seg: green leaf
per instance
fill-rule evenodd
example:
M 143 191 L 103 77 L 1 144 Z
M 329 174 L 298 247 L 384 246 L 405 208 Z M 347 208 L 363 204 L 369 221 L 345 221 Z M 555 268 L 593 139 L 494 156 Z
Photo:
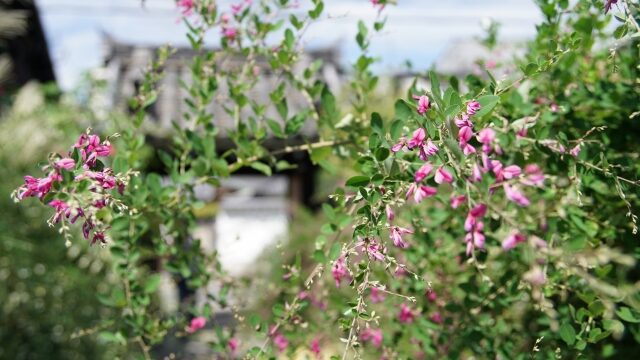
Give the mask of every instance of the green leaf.
M 346 185 L 352 187 L 361 187 L 365 186 L 370 182 L 370 178 L 367 176 L 360 175 L 352 177 L 346 181 Z
M 288 120 L 285 126 L 285 133 L 288 135 L 293 135 L 297 133 L 302 127 L 305 121 L 307 116 L 307 112 L 303 111 L 295 115 L 295 116 Z
M 362 20 L 358 20 L 358 32 L 356 36 L 356 40 L 359 46 L 359 47 L 363 49 L 367 47 L 367 43 L 366 41 L 368 33 L 368 30 L 366 26 Z
M 439 105 L 443 104 L 442 103 L 442 95 L 441 91 L 440 84 L 437 74 L 433 71 L 429 71 L 429 76 L 431 84 L 431 91 L 434 98 Z
M 576 334 L 574 329 L 571 325 L 567 323 L 563 323 L 560 327 L 559 332 L 559 334 L 562 340 L 569 345 L 574 345 L 575 341 Z
M 321 1 L 319 1 L 314 9 L 309 11 L 308 13 L 312 20 L 313 19 L 317 19 L 320 15 L 322 12 L 324 8 L 324 3 Z
M 98 336 L 101 340 L 108 343 L 116 343 L 122 345 L 126 345 L 126 340 L 123 335 L 119 332 L 115 333 L 106 331 L 101 331 Z
M 616 311 L 617 314 L 622 320 L 633 323 L 640 323 L 640 314 L 636 311 L 628 307 L 622 307 Z
M 384 126 L 383 121 L 381 117 L 378 112 L 373 112 L 371 116 L 371 126 L 374 131 L 382 135 L 384 134 Z
M 153 293 L 157 290 L 160 284 L 161 278 L 159 274 L 156 274 L 152 275 L 145 281 L 143 291 L 148 294 Z
M 411 108 L 405 101 L 401 100 L 397 100 L 394 106 L 395 110 L 395 119 L 398 119 L 404 122 L 411 116 L 413 112 L 412 112 Z
M 263 173 L 268 176 L 270 176 L 272 175 L 272 171 L 270 167 L 267 165 L 261 162 L 254 162 L 252 163 L 251 163 L 250 167 Z
M 273 134 L 277 137 L 282 138 L 286 137 L 282 130 L 280 123 L 272 119 L 267 119 L 266 121 Z
M 286 170 L 293 169 L 297 168 L 297 165 L 293 164 L 291 164 L 288 162 L 284 160 L 279 160 L 276 164 L 275 166 L 277 171 L 282 171 Z
M 539 66 L 536 64 L 534 63 L 530 63 L 525 66 L 524 65 L 521 69 L 526 76 L 531 76 L 537 73 L 539 69 Z
M 335 242 L 332 246 L 329 253 L 329 259 L 334 260 L 336 260 L 339 256 L 341 252 L 341 245 L 339 242 Z
M 481 109 L 474 115 L 479 118 L 484 116 L 485 115 L 490 113 L 498 103 L 500 99 L 499 96 L 495 95 L 486 95 L 477 99 L 478 103 L 480 103 L 481 107 Z
M 287 49 L 292 50 L 295 40 L 295 38 L 292 30 L 290 29 L 286 29 L 285 32 L 285 37 L 284 42 Z
M 321 120 L 327 124 L 327 125 L 331 125 L 335 123 L 339 115 L 339 112 L 336 105 L 336 101 L 335 97 L 328 88 L 326 85 L 323 89 L 321 96 L 321 110 L 322 108 L 321 116 Z
M 383 161 L 389 157 L 390 153 L 389 149 L 381 147 L 377 149 L 376 148 L 375 155 L 376 159 L 379 161 Z
M 310 156 L 311 160 L 314 165 L 317 164 L 326 159 L 331 155 L 332 151 L 331 147 L 319 147 L 321 148 L 316 148 L 310 149 Z
M 394 120 L 391 125 L 390 130 L 390 134 L 392 139 L 397 139 L 401 136 L 403 127 L 403 121 L 399 120 Z

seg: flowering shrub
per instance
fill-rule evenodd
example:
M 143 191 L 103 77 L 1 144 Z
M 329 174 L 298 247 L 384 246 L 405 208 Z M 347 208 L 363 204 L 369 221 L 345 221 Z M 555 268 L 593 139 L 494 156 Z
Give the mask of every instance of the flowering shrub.
M 498 82 L 492 74 L 447 79 L 430 71 L 428 90 L 412 86 L 387 116 L 370 111 L 378 77 L 369 69 L 375 58 L 369 51 L 370 42 L 385 27 L 384 10 L 392 1 L 370 1 L 380 11 L 372 26 L 359 21 L 356 40 L 361 52 L 353 67 L 344 107 L 318 77 L 319 63 L 297 72 L 301 37 L 310 23 L 323 15 L 323 1 L 313 0 L 302 16 L 288 0 L 237 3 L 225 10 L 206 0 L 176 2 L 197 55 L 193 59 L 183 127 L 176 127 L 171 153 L 159 153 L 169 177 L 165 182 L 155 173 L 138 173 L 144 166 L 139 152 L 146 142 L 139 129 L 145 118 L 145 109 L 156 99 L 163 64 L 172 51 L 163 49 L 148 70 L 139 95 L 130 103 L 136 112 L 132 122 L 118 129 L 122 136 L 115 152 L 109 139 L 103 142 L 95 135 L 83 135 L 67 156 L 51 156 L 44 178 L 27 177 L 14 198 L 35 197 L 55 210 L 50 223 L 58 226 L 71 243 L 70 225 L 81 218 L 84 238 L 106 244 L 113 257 L 113 273 L 123 283 L 101 302 L 122 310 L 101 336 L 124 347 L 135 345 L 150 359 L 154 347 L 173 330 L 176 337 L 200 333 L 216 309 L 228 307 L 227 293 L 235 285 L 194 237 L 195 184 L 219 185 L 219 180 L 247 166 L 268 175 L 291 166 L 280 155 L 307 151 L 314 163 L 333 172 L 332 160 L 349 164 L 345 179 L 322 207 L 327 223 L 323 225 L 303 268 L 301 259 L 286 266 L 289 273 L 278 285 L 279 299 L 268 318 L 240 313 L 237 328 L 217 328 L 210 346 L 222 357 L 292 356 L 306 350 L 315 356 L 406 358 L 480 357 L 503 358 L 624 355 L 626 349 L 612 344 L 638 341 L 640 310 L 635 260 L 638 256 L 636 215 L 639 165 L 634 162 L 637 107 L 638 4 L 632 1 L 582 2 L 539 1 L 545 19 L 518 69 Z M 159 270 L 165 270 L 193 291 L 215 284 L 222 290 L 208 295 L 204 305 L 189 297 L 178 313 L 167 315 L 158 310 L 153 297 L 160 283 Z M 235 148 L 220 155 L 216 150 L 217 120 L 207 109 L 212 100 L 220 103 L 236 126 L 227 132 Z M 264 59 L 278 80 L 265 105 L 246 95 L 257 85 L 257 59 Z M 285 139 L 300 134 L 306 122 L 313 122 L 321 139 L 271 152 L 264 145 L 269 136 Z M 307 100 L 306 107 L 290 115 L 284 88 L 292 88 Z M 221 30 L 221 50 L 205 50 L 205 34 L 212 29 Z M 244 61 L 239 67 L 224 67 L 218 57 L 242 56 Z M 598 51 L 595 42 L 611 43 L 613 37 L 620 39 L 609 53 Z M 608 10 L 617 13 L 618 28 L 610 35 Z M 281 118 L 278 122 L 266 113 L 271 106 Z M 266 40 L 281 34 L 283 40 L 274 46 Z M 109 166 L 100 162 L 112 155 Z

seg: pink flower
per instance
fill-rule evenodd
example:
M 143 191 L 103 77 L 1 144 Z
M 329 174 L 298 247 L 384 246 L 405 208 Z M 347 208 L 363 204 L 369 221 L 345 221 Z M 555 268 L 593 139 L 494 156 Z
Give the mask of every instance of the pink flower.
M 181 10 L 183 16 L 187 16 L 191 15 L 194 5 L 194 0 L 178 0 L 177 5 Z
M 470 144 L 461 142 L 460 145 L 461 148 L 464 155 L 467 156 L 471 154 L 476 152 L 476 149 L 472 146 Z
M 523 138 L 527 136 L 527 132 L 528 132 L 527 128 L 524 128 L 523 126 L 523 128 L 517 131 L 516 133 L 516 137 L 521 138 Z
M 419 96 L 415 96 L 414 94 L 413 98 L 418 101 L 418 107 L 417 109 L 418 113 L 422 115 L 425 114 L 428 109 L 430 105 L 429 98 L 425 95 Z
M 84 212 L 82 208 L 76 208 L 76 214 L 68 221 L 72 224 L 74 224 L 77 220 L 80 217 L 84 217 Z
M 437 189 L 433 187 L 421 185 L 416 188 L 414 195 L 414 202 L 419 203 L 425 198 L 433 196 L 437 193 Z
M 525 207 L 530 205 L 530 201 L 516 186 L 512 186 L 505 183 L 503 186 L 505 193 L 506 197 L 520 206 Z
M 206 318 L 202 317 L 196 317 L 191 320 L 191 321 L 189 325 L 186 330 L 189 333 L 194 333 L 199 330 L 203 328 L 206 324 Z
M 75 166 L 75 162 L 73 159 L 69 158 L 63 158 L 55 162 L 55 167 L 59 169 L 72 170 Z
M 385 209 L 386 211 L 387 220 L 390 222 L 393 221 L 394 217 L 395 217 L 394 213 L 392 209 L 388 204 Z
M 90 233 L 90 232 L 93 228 L 94 227 L 90 219 L 86 219 L 82 226 L 82 229 L 83 237 L 88 240 Z
M 279 333 L 277 333 L 273 339 L 273 342 L 280 352 L 284 352 L 288 346 L 288 341 L 286 337 Z
M 405 147 L 407 142 L 406 139 L 406 137 L 401 137 L 398 142 L 398 143 L 392 146 L 391 151 L 395 153 L 399 151 Z
M 232 339 L 229 339 L 227 345 L 232 353 L 233 353 L 237 350 L 239 343 L 238 339 L 234 338 L 230 338 Z
M 92 205 L 98 209 L 100 209 L 106 206 L 106 202 L 105 199 L 98 199 L 100 200 L 96 200 Z
M 378 329 L 376 329 L 366 328 L 360 335 L 360 337 L 363 342 L 367 342 L 367 341 L 374 345 L 375 347 L 379 347 L 382 343 L 383 339 L 383 335 L 382 330 Z
M 100 138 L 98 135 L 92 134 L 94 135 L 89 135 L 88 138 L 87 151 L 91 152 L 95 150 L 100 144 Z
M 33 195 L 37 195 L 38 193 L 37 187 L 38 179 L 28 175 L 27 174 L 24 178 L 25 184 L 24 184 L 19 188 L 18 195 L 18 199 L 22 200 L 26 197 L 32 196 Z
M 414 311 L 408 307 L 404 302 L 403 304 L 402 302 L 400 311 L 398 315 L 398 320 L 402 323 L 409 324 L 407 323 L 412 323 L 415 317 Z
M 430 320 L 435 323 L 438 324 L 442 324 L 443 320 L 441 315 L 439 312 L 435 312 L 430 316 Z
M 405 265 L 398 265 L 394 270 L 394 275 L 397 277 L 401 277 L 407 274 L 408 273 L 404 266 Z
M 226 24 L 231 20 L 231 16 L 227 13 L 222 13 L 220 17 L 220 21 L 224 24 Z
M 332 268 L 332 275 L 336 283 L 336 287 L 339 287 L 343 279 L 348 278 L 349 276 L 348 268 L 347 268 L 344 256 L 340 256 L 335 262 Z
M 525 172 L 527 176 L 521 179 L 521 183 L 531 186 L 536 186 L 540 187 L 544 185 L 545 176 L 539 166 L 535 164 L 528 164 L 525 168 Z
M 443 182 L 450 183 L 454 180 L 452 175 L 446 168 L 442 166 L 442 167 L 438 168 L 434 177 L 435 182 L 439 184 L 442 184 Z
M 437 146 L 433 143 L 431 139 L 429 139 L 426 144 L 423 145 L 420 149 L 420 153 L 419 157 L 424 161 L 426 161 L 428 156 L 430 156 L 435 155 L 438 151 L 439 150 Z
M 52 207 L 56 210 L 56 213 L 53 219 L 54 223 L 58 223 L 61 218 L 63 215 L 67 217 L 69 217 L 71 212 L 71 210 L 66 202 L 63 201 L 58 199 L 54 199 L 47 204 Z
M 319 338 L 314 338 L 311 343 L 310 346 L 311 351 L 318 357 L 321 351 L 320 346 L 320 342 Z
M 492 160 L 490 161 L 489 162 L 489 168 L 492 170 L 496 177 L 496 180 L 499 182 L 504 180 L 503 166 L 501 162 L 498 160 Z
M 112 170 L 109 168 L 105 168 L 102 172 L 84 171 L 84 176 L 91 179 L 96 181 L 103 189 L 108 190 L 114 188 L 116 185 L 116 181 L 115 177 L 111 176 Z
M 84 146 L 88 138 L 88 135 L 86 134 L 81 134 L 78 139 L 76 143 L 72 146 L 75 148 L 80 148 Z
M 378 303 L 383 302 L 385 298 L 385 294 L 381 290 L 376 287 L 372 287 L 371 289 L 370 298 L 372 303 Z
M 467 126 L 464 126 L 459 129 L 458 138 L 458 140 L 462 143 L 466 143 L 467 142 L 471 139 L 473 135 L 473 131 L 471 127 Z
M 467 103 L 467 113 L 470 115 L 474 115 L 478 111 L 481 109 L 481 104 L 474 100 Z
M 460 118 L 456 118 L 455 117 L 454 122 L 458 128 L 467 127 L 472 128 L 473 124 L 470 120 L 470 118 L 468 114 L 464 113 L 461 113 Z
M 459 207 L 461 205 L 466 201 L 466 197 L 467 196 L 463 195 L 456 196 L 455 195 L 451 197 L 450 202 L 452 208 L 455 209 Z
M 485 238 L 484 234 L 480 231 L 469 232 L 465 237 L 466 245 L 466 256 L 470 256 L 473 251 L 477 248 L 484 249 Z M 479 223 L 482 224 L 482 222 Z
M 106 141 L 102 143 L 102 144 L 95 147 L 95 152 L 97 156 L 105 157 L 110 155 L 111 154 L 113 149 L 111 145 L 108 141 Z
M 521 174 L 521 169 L 519 166 L 515 165 L 511 165 L 506 167 L 502 170 L 502 174 L 505 179 L 511 179 L 517 177 Z
M 408 244 L 402 239 L 402 235 L 407 234 L 413 234 L 412 230 L 396 226 L 392 226 L 391 229 L 390 234 L 390 238 L 393 242 L 396 247 L 403 248 L 407 248 Z
M 492 149 L 491 145 L 495 139 L 496 135 L 494 130 L 490 128 L 486 128 L 481 130 L 480 130 L 479 134 L 478 132 L 477 140 L 483 144 L 483 152 L 488 153 L 490 153 Z
M 606 0 L 605 6 L 604 10 L 606 15 L 611 9 L 614 4 L 617 4 L 618 0 Z
M 431 302 L 435 302 L 437 300 L 437 296 L 436 292 L 432 290 L 428 290 L 427 293 L 427 299 Z
M 233 15 L 237 15 L 241 12 L 242 12 L 244 5 L 243 3 L 238 3 L 240 4 L 232 4 L 231 6 L 231 10 Z
M 570 155 L 576 158 L 578 157 L 581 151 L 581 146 L 580 144 L 576 145 L 576 146 L 569 150 Z
M 477 137 L 478 141 L 484 144 L 491 144 L 495 139 L 496 135 L 494 130 L 490 128 L 485 128 L 481 130 L 480 130 Z
M 222 29 L 222 33 L 223 37 L 230 41 L 235 39 L 238 33 L 236 28 L 234 27 L 223 27 Z
M 469 215 L 474 217 L 477 218 L 482 217 L 486 214 L 487 206 L 484 204 L 479 204 L 470 210 Z
M 433 168 L 433 167 L 429 162 L 425 163 L 419 168 L 414 177 L 415 182 L 418 183 L 425 179 L 431 172 Z
M 473 182 L 478 182 L 482 180 L 482 173 L 478 164 L 476 163 L 475 162 L 472 168 L 472 175 L 470 179 Z
M 407 148 L 412 149 L 414 148 L 422 145 L 426 136 L 426 131 L 422 128 L 417 128 L 412 135 L 412 137 L 407 144 Z
M 360 252 L 366 252 L 368 256 L 374 259 L 374 260 L 383 261 L 385 257 L 383 253 L 384 249 L 371 238 L 368 242 L 365 241 L 361 241 L 357 244 L 360 248 Z
M 104 244 L 106 243 L 105 235 L 104 232 L 100 231 L 96 231 L 94 234 L 91 244 L 92 245 L 93 245 L 97 242 L 101 242 L 99 243 Z
M 417 189 L 417 185 L 416 183 L 412 183 L 409 187 L 406 193 L 405 198 L 407 199 L 412 195 L 414 194 Z
M 526 241 L 526 237 L 522 234 L 517 232 L 513 232 L 502 242 L 502 246 L 505 251 L 508 251 L 516 247 L 518 244 Z
M 49 192 L 54 182 L 62 181 L 62 176 L 55 172 L 51 172 L 49 175 L 43 178 L 37 179 L 37 184 L 36 182 L 35 188 L 39 197 L 41 198 Z

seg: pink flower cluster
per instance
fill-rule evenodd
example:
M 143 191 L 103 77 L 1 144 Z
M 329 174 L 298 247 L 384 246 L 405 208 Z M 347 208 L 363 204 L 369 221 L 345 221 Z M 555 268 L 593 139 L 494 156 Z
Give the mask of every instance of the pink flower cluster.
M 235 39 L 238 34 L 238 29 L 234 26 L 230 24 L 231 18 L 227 13 L 223 13 L 220 18 L 221 28 L 221 33 L 223 37 L 229 41 L 231 41 L 235 40 Z
M 476 247 L 477 248 L 483 249 L 485 242 L 485 236 L 483 232 L 484 226 L 482 219 L 486 213 L 487 207 L 485 204 L 478 204 L 469 211 L 463 227 L 467 233 L 465 237 L 466 247 L 466 253 L 469 257 Z
M 116 178 L 110 168 L 102 168 L 102 164 L 98 162 L 98 157 L 106 157 L 112 154 L 113 148 L 109 140 L 101 141 L 99 135 L 82 134 L 74 145 L 67 157 L 56 160 L 46 168 L 51 169 L 45 178 L 35 178 L 31 176 L 24 176 L 25 184 L 18 188 L 16 199 L 21 200 L 27 197 L 37 197 L 42 201 L 47 194 L 53 194 L 52 189 L 55 184 L 65 187 L 59 193 L 65 198 L 75 198 L 71 194 L 75 193 L 74 185 L 86 180 L 90 182 L 88 189 L 94 195 L 91 203 L 81 204 L 76 201 L 72 201 L 55 198 L 47 203 L 56 211 L 51 221 L 55 224 L 66 219 L 70 224 L 74 224 L 81 217 L 85 219 L 82 228 L 83 236 L 88 240 L 95 225 L 92 219 L 88 214 L 93 209 L 99 209 L 106 206 L 105 190 L 117 189 L 121 194 L 124 190 L 125 184 Z M 92 244 L 105 241 L 105 233 L 101 230 L 96 230 L 93 235 Z M 73 179 L 71 184 L 63 184 L 65 171 Z
M 375 329 L 367 328 L 361 332 L 360 337 L 361 341 L 364 342 L 368 342 L 372 344 L 372 345 L 376 347 L 380 347 L 382 343 L 383 339 L 383 334 L 381 329 Z
M 362 253 L 367 254 L 368 257 L 374 260 L 380 261 L 384 261 L 385 257 L 384 253 L 386 249 L 382 245 L 377 243 L 375 239 L 367 238 L 362 240 L 357 243 L 357 247 L 359 248 Z
M 346 263 L 344 254 L 335 261 L 332 270 L 332 275 L 336 283 L 336 287 L 339 287 L 342 281 L 350 278 L 349 272 Z
M 195 7 L 195 0 L 178 0 L 177 5 L 181 12 L 182 16 L 186 17 L 190 16 L 193 12 L 193 8 Z
M 439 150 L 437 146 L 429 138 L 425 143 L 426 133 L 423 128 L 419 128 L 414 131 L 411 139 L 408 142 L 405 137 L 402 137 L 397 144 L 394 145 L 390 150 L 395 153 L 401 150 L 412 150 L 416 148 L 419 149 L 419 156 L 421 160 L 426 161 L 428 157 L 436 154 Z
M 284 352 L 287 348 L 289 343 L 288 339 L 282 334 L 279 332 L 275 326 L 272 326 L 269 330 L 269 335 L 270 337 L 271 335 L 273 344 L 277 347 L 280 352 Z
M 189 333 L 194 333 L 201 329 L 205 327 L 206 323 L 206 318 L 202 317 L 196 317 L 191 320 L 189 326 L 185 330 Z
M 415 310 L 411 309 L 409 306 L 404 303 L 402 303 L 398 315 L 398 320 L 402 323 L 408 324 L 413 322 L 416 316 L 417 315 Z
M 455 124 L 459 128 L 458 137 L 459 145 L 465 155 L 477 152 L 475 148 L 469 144 L 469 140 L 473 137 L 473 124 L 471 121 L 471 116 L 475 115 L 481 108 L 481 106 L 478 102 L 474 101 L 467 102 L 466 112 L 462 113 L 459 118 L 454 119 Z

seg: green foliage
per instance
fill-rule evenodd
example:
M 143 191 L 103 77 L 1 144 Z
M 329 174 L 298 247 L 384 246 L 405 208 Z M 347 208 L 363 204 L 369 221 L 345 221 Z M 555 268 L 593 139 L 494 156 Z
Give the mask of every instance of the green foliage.
M 394 107 L 374 112 L 378 77 L 370 68 L 377 60 L 368 53 L 370 44 L 385 26 L 381 11 L 392 1 L 381 1 L 379 16 L 371 26 L 362 21 L 354 25 L 360 53 L 352 66 L 345 107 L 319 78 L 320 61 L 296 72 L 302 49 L 299 41 L 308 25 L 323 15 L 324 2 L 313 0 L 305 15 L 265 16 L 289 11 L 288 0 L 241 6 L 231 18 L 223 19 L 209 1 L 196 1 L 193 16 L 184 18 L 195 55 L 189 67 L 192 82 L 184 83 L 186 111 L 181 122 L 176 122 L 171 145 L 159 154 L 164 174 L 145 171 L 149 149 L 142 129 L 147 107 L 155 101 L 164 63 L 172 51 L 164 48 L 149 69 L 140 92 L 131 104 L 136 113 L 131 121 L 115 125 L 121 135 L 116 156 L 103 166 L 139 172 L 100 214 L 100 220 L 110 225 L 110 275 L 116 280 L 97 299 L 111 311 L 96 337 L 121 356 L 137 352 L 150 359 L 157 344 L 188 335 L 189 318 L 198 316 L 210 319 L 215 311 L 228 310 L 230 293 L 242 299 L 241 285 L 224 274 L 215 253 L 206 252 L 193 234 L 201 204 L 195 199 L 194 186 L 205 183 L 215 185 L 246 167 L 268 175 L 291 167 L 281 155 L 308 151 L 311 161 L 337 176 L 322 209 L 324 224 L 299 219 L 300 236 L 283 250 L 285 263 L 275 268 L 279 281 L 268 285 L 268 294 L 254 312 L 239 313 L 237 328 L 217 327 L 209 345 L 219 355 L 231 357 L 230 338 L 263 339 L 262 346 L 242 349 L 251 359 L 300 354 L 313 338 L 323 340 L 322 352 L 345 358 L 384 356 L 388 358 L 483 358 L 628 357 L 640 341 L 640 297 L 637 268 L 638 158 L 638 4 L 622 0 L 617 30 L 607 26 L 611 18 L 603 14 L 601 2 L 553 0 L 538 1 L 545 18 L 524 57 L 512 65 L 521 70 L 498 82 L 490 73 L 448 79 L 434 70 L 426 74 L 430 87 L 407 89 L 407 98 L 387 101 Z M 187 296 L 176 312 L 163 312 L 157 295 L 162 271 L 193 293 L 215 284 L 221 291 L 207 294 L 204 303 Z M 257 73 L 268 70 L 277 75 L 266 104 L 247 95 L 258 85 Z M 238 31 L 223 37 L 219 51 L 203 48 L 205 33 L 219 25 Z M 233 126 L 227 128 L 209 111 L 211 101 L 218 101 Z M 269 134 L 281 139 L 303 139 L 298 144 L 271 151 Z M 293 112 L 286 92 L 293 91 L 307 102 Z M 496 44 L 497 26 L 491 26 L 485 43 L 490 47 Z M 308 123 L 316 127 L 319 139 L 307 138 L 303 130 Z M 223 132 L 233 146 L 222 152 L 217 141 Z M 226 66 L 219 58 L 239 57 L 245 60 L 236 66 Z M 491 129 L 496 138 L 486 142 L 479 139 L 481 129 Z M 610 53 L 601 49 L 615 38 L 623 38 Z M 58 184 L 49 196 L 69 197 Z M 275 36 L 283 38 L 275 48 L 264 45 Z M 382 292 L 387 299 L 373 302 L 372 291 Z M 414 96 L 426 96 L 431 104 L 416 103 Z M 380 328 L 383 339 L 372 340 L 371 333 Z M 511 167 L 509 176 L 498 176 L 501 167 Z M 463 129 L 466 115 L 475 127 Z M 397 237 L 400 230 L 407 240 L 408 248 Z M 267 117 L 272 107 L 280 120 Z M 260 59 L 269 69 L 255 69 Z M 440 150 L 425 149 L 429 140 Z M 546 180 L 531 180 L 542 171 Z M 285 338 L 292 345 L 279 351 Z M 463 131 L 477 132 L 465 139 Z M 425 160 L 434 167 L 426 172 Z M 464 195 L 455 207 L 450 203 Z

